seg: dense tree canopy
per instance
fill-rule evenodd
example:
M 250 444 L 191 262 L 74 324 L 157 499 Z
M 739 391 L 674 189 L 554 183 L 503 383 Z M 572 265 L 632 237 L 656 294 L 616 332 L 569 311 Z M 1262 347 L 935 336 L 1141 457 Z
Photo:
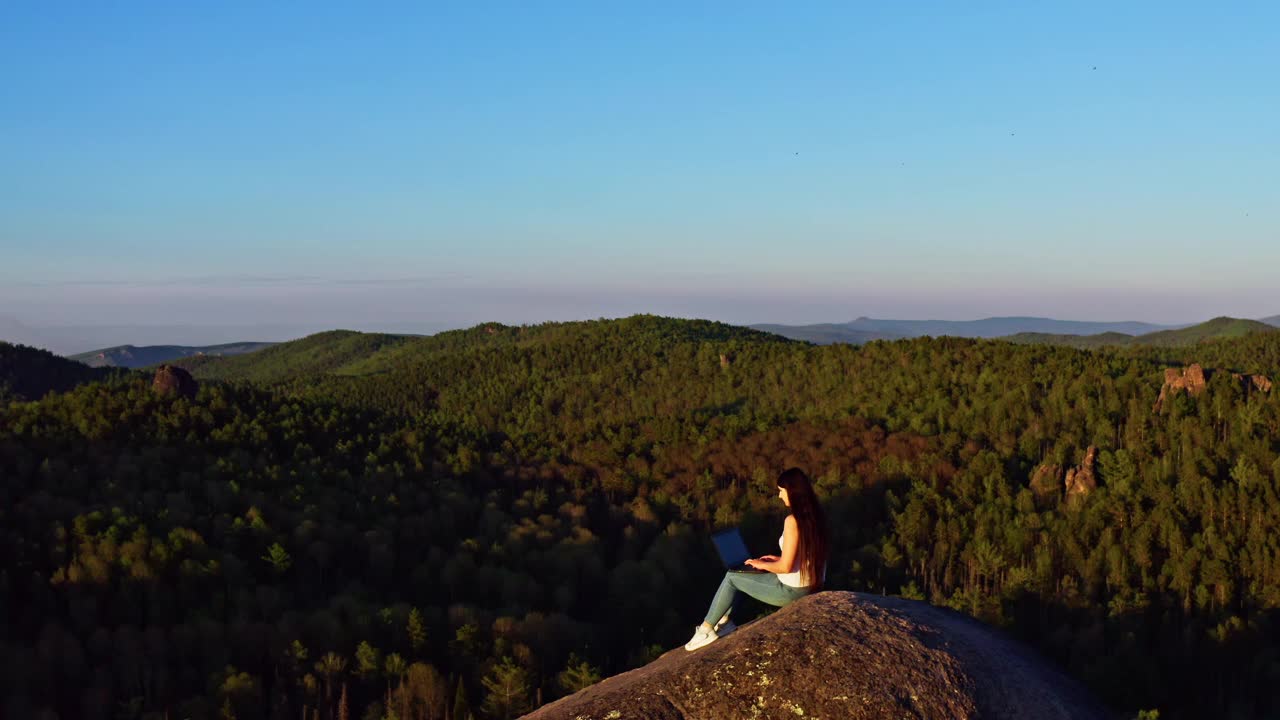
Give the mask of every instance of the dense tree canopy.
M 105 380 L 119 376 L 116 371 L 104 368 L 91 368 L 84 364 L 66 359 L 47 351 L 26 346 L 0 342 L 0 403 L 7 399 L 20 400 L 36 400 L 51 392 L 69 390 L 80 384 L 97 380 Z
M 772 485 L 779 470 L 795 463 L 809 470 L 828 509 L 834 540 L 828 586 L 903 594 L 951 606 L 1013 631 L 1064 665 L 1119 709 L 1160 708 L 1162 717 L 1260 717 L 1279 712 L 1280 634 L 1274 614 L 1280 599 L 1280 395 L 1240 382 L 1228 371 L 1280 375 L 1280 340 L 1272 333 L 1181 348 L 1089 350 L 945 338 L 816 347 L 730 326 L 644 317 L 516 328 L 491 325 L 425 338 L 326 334 L 252 355 L 192 362 L 204 383 L 195 401 L 155 395 L 145 375 L 87 384 L 31 402 L 12 397 L 0 403 L 0 602 L 9 621 L 0 633 L 5 717 L 340 717 L 506 717 L 638 663 L 683 641 L 708 604 L 719 572 L 707 531 L 736 523 L 760 553 L 775 544 L 782 517 Z M 1154 412 L 1165 368 L 1195 361 L 1217 369 L 1200 395 L 1178 393 Z M 1097 488 L 1085 494 L 1032 485 L 1039 471 L 1080 467 L 1095 447 Z

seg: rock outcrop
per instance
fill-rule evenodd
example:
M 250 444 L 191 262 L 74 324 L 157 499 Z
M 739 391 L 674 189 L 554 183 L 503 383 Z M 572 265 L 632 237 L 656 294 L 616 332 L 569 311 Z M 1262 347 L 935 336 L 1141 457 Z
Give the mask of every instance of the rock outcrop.
M 1087 496 L 1099 486 L 1095 467 L 1099 448 L 1090 445 L 1086 450 L 1084 458 L 1079 466 L 1066 469 L 1064 479 L 1063 468 L 1056 464 L 1039 464 L 1032 472 L 1028 487 L 1041 507 L 1051 506 L 1058 497 L 1065 496 L 1065 500 L 1070 503 Z
M 825 720 L 1004 718 L 1028 720 L 1087 720 L 1110 717 L 1108 712 L 1082 688 L 1025 647 L 971 618 L 921 602 L 858 593 L 829 591 L 808 596 L 695 652 L 678 647 L 646 666 L 612 677 L 525 716 L 529 720 L 595 720 L 644 718 L 650 720 L 701 720 L 742 718 L 819 718 Z
M 1070 502 L 1077 498 L 1083 498 L 1096 489 L 1098 485 L 1095 470 L 1095 465 L 1098 451 L 1097 447 L 1088 446 L 1084 459 L 1080 466 L 1067 471 L 1065 481 L 1066 499 Z
M 1185 392 L 1194 397 L 1202 393 L 1206 387 L 1209 374 L 1198 364 L 1193 363 L 1181 371 L 1176 368 L 1167 368 L 1160 394 L 1153 408 L 1154 412 L 1159 412 L 1165 404 L 1167 398 L 1178 392 Z M 1246 392 L 1270 392 L 1273 384 L 1269 378 L 1263 375 L 1247 375 L 1232 373 L 1232 377 L 1240 384 Z
M 194 400 L 198 390 L 198 384 L 188 371 L 180 367 L 168 365 L 162 365 L 157 369 L 153 382 L 153 390 L 161 395 L 174 394 Z
M 1243 385 L 1247 390 L 1263 392 L 1270 392 L 1272 385 L 1272 381 L 1264 375 L 1245 375 L 1233 373 L 1233 377 Z
M 1206 375 L 1201 365 L 1193 363 L 1181 371 L 1176 368 L 1166 368 L 1163 386 L 1153 409 L 1155 412 L 1159 412 L 1168 397 L 1174 393 L 1184 391 L 1193 397 L 1203 392 L 1207 384 Z

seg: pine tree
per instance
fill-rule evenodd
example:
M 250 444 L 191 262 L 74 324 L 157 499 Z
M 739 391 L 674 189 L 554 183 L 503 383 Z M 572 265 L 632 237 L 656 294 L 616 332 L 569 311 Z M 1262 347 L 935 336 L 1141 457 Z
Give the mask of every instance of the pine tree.
M 561 687 L 569 694 L 575 693 L 600 681 L 601 677 L 599 671 L 584 660 L 580 660 L 575 653 L 571 653 L 566 669 L 557 675 L 557 680 Z
M 278 574 L 284 574 L 290 567 L 292 562 L 291 557 L 284 547 L 277 543 L 273 543 L 268 549 L 267 553 L 261 558 L 270 563 Z
M 381 653 L 367 641 L 362 641 L 359 645 L 356 652 L 356 674 L 367 681 L 377 676 L 381 669 Z
M 425 643 L 426 639 L 426 629 L 422 614 L 418 608 L 412 608 L 409 614 L 407 625 L 407 632 L 410 644 L 415 655 L 421 650 Z
M 524 668 L 518 665 L 509 657 L 504 657 L 501 662 L 493 667 L 488 675 L 481 680 L 488 693 L 481 708 L 494 717 L 500 717 L 507 720 L 528 710 L 530 687 L 527 673 Z

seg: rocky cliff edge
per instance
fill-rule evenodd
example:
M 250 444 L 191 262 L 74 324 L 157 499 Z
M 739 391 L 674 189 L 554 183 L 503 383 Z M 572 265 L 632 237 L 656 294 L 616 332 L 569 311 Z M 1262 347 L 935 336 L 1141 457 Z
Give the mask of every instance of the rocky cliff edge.
M 614 676 L 525 716 L 530 720 L 624 720 L 631 719 L 712 720 L 722 718 L 818 718 L 823 720 L 901 718 L 1018 718 L 1022 720 L 1088 720 L 1114 717 L 1079 685 L 1025 646 L 966 616 L 921 602 L 849 592 L 828 591 L 808 596 L 695 652 L 677 648 L 643 667 Z

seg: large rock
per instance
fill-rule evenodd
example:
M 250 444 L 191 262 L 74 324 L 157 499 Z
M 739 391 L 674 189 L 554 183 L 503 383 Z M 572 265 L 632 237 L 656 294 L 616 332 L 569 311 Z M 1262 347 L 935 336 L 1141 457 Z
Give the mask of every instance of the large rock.
M 1095 446 L 1088 446 L 1084 459 L 1080 466 L 1067 471 L 1065 482 L 1065 489 L 1068 502 L 1078 498 L 1084 498 L 1098 487 L 1095 467 L 1098 450 Z
M 156 372 L 153 382 L 153 390 L 162 395 L 173 394 L 179 395 L 194 400 L 198 390 L 198 384 L 190 374 L 182 368 L 165 364 L 159 367 Z
M 648 665 L 613 677 L 526 715 L 527 720 L 605 720 L 609 719 L 700 720 L 743 718 L 818 718 L 825 720 L 1015 718 L 1022 720 L 1084 720 L 1108 718 L 1110 714 L 1082 688 L 1025 647 L 971 618 L 921 602 L 858 593 L 829 591 L 808 596 L 695 652 L 674 649 Z
M 1164 382 L 1159 396 L 1155 404 L 1154 411 L 1159 412 L 1166 400 L 1171 394 L 1184 391 L 1193 397 L 1203 392 L 1207 384 L 1205 372 L 1201 365 L 1194 363 L 1182 370 L 1175 368 L 1166 368 Z
M 1272 381 L 1264 375 L 1245 375 L 1233 373 L 1233 377 L 1242 384 L 1247 391 L 1270 392 L 1272 385 Z
M 1186 391 L 1190 396 L 1195 397 L 1204 391 L 1207 385 L 1208 373 L 1198 364 L 1193 363 L 1181 371 L 1175 368 L 1166 368 L 1164 382 L 1153 410 L 1159 412 L 1170 394 Z M 1232 377 L 1239 383 L 1246 392 L 1270 392 L 1273 382 L 1265 375 L 1247 375 L 1232 373 Z

